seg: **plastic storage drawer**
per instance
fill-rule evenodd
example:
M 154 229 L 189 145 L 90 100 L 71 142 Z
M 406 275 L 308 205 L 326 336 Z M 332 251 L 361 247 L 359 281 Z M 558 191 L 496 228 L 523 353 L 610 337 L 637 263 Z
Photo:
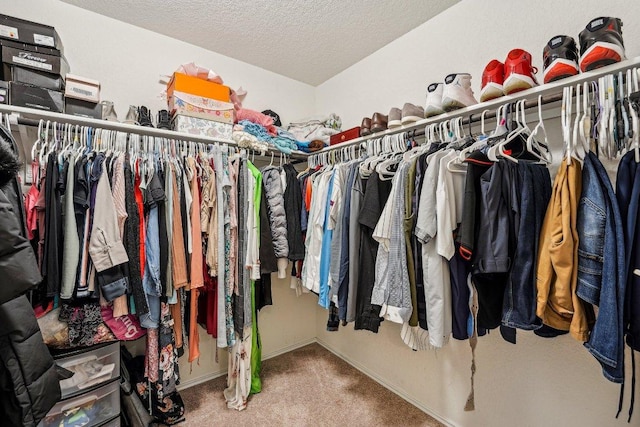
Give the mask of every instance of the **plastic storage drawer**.
M 55 361 L 58 365 L 75 373 L 71 378 L 60 381 L 62 399 L 66 399 L 86 392 L 119 377 L 120 373 L 120 347 L 119 342 L 115 342 L 108 345 L 59 358 Z
M 58 402 L 40 423 L 38 427 L 54 427 L 72 425 L 81 425 L 85 427 L 91 427 L 98 426 L 112 419 L 120 414 L 120 386 L 119 381 L 116 380 L 100 388 L 74 398 Z

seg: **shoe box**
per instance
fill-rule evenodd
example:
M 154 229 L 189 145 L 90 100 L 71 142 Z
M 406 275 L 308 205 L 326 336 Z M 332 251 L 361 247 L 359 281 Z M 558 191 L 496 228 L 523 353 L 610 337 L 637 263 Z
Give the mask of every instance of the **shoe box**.
M 55 49 L 0 39 L 0 46 L 2 65 L 0 78 L 6 81 L 14 81 L 22 83 L 30 84 L 54 90 L 62 90 L 64 87 L 64 81 L 63 76 L 67 74 L 69 70 L 69 66 L 66 60 L 59 50 Z
M 87 101 L 69 97 L 65 97 L 64 102 L 64 110 L 65 114 L 76 116 L 99 119 L 102 119 L 102 104 Z
M 172 126 L 173 130 L 184 133 L 195 135 L 205 136 L 213 138 L 226 139 L 230 140 L 232 138 L 233 124 L 210 120 L 178 114 L 173 117 L 172 122 Z
M 64 98 L 62 92 L 17 82 L 9 82 L 9 100 L 11 105 L 37 109 L 60 113 L 64 112 Z
M 173 91 L 168 98 L 168 108 L 171 115 L 181 115 L 188 116 L 230 124 L 234 124 L 234 105 L 230 103 L 177 91 Z
M 167 99 L 171 98 L 174 92 L 179 92 L 228 103 L 230 100 L 230 91 L 229 87 L 199 78 L 180 73 L 174 73 L 167 87 Z
M 100 102 L 100 83 L 99 81 L 67 73 L 65 81 L 65 98 L 72 98 L 96 104 Z
M 346 142 L 347 141 L 360 137 L 360 133 L 361 127 L 355 127 L 350 129 L 349 129 L 337 134 L 330 136 L 330 144 L 331 146 Z
M 54 27 L 33 22 L 5 15 L 0 14 L 0 38 L 21 42 L 44 47 L 54 48 L 63 53 L 64 49 L 61 39 Z

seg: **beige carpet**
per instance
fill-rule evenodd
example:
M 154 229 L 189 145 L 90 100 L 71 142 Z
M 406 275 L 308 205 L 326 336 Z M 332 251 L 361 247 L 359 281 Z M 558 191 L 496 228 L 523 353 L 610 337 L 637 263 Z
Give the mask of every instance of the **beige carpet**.
M 226 408 L 223 392 L 226 384 L 226 376 L 184 390 L 181 393 L 186 409 L 186 423 L 181 425 L 194 426 L 391 426 L 444 426 L 437 421 L 351 366 L 318 344 L 311 344 L 283 355 L 264 361 L 262 365 L 262 392 L 249 398 L 248 408 L 240 412 Z

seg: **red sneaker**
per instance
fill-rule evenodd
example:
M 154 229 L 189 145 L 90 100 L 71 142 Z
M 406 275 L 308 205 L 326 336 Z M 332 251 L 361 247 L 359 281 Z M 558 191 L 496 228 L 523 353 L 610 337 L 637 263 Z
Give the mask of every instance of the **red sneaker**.
M 521 49 L 515 49 L 510 51 L 505 62 L 504 94 L 509 94 L 528 89 L 538 85 L 534 74 L 537 73 L 537 68 L 533 67 L 531 54 Z
M 480 102 L 486 101 L 500 97 L 504 95 L 503 87 L 504 81 L 504 64 L 499 61 L 494 59 L 488 63 L 483 72 L 480 97 Z

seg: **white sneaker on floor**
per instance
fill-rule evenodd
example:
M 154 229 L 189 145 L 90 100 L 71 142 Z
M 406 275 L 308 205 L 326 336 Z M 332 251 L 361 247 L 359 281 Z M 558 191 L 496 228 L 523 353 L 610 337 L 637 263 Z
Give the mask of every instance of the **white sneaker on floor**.
M 443 91 L 442 102 L 443 109 L 446 111 L 450 111 L 466 107 L 477 104 L 478 102 L 475 98 L 471 86 L 471 75 L 467 73 L 457 73 L 448 75 L 445 79 L 445 83 Z

